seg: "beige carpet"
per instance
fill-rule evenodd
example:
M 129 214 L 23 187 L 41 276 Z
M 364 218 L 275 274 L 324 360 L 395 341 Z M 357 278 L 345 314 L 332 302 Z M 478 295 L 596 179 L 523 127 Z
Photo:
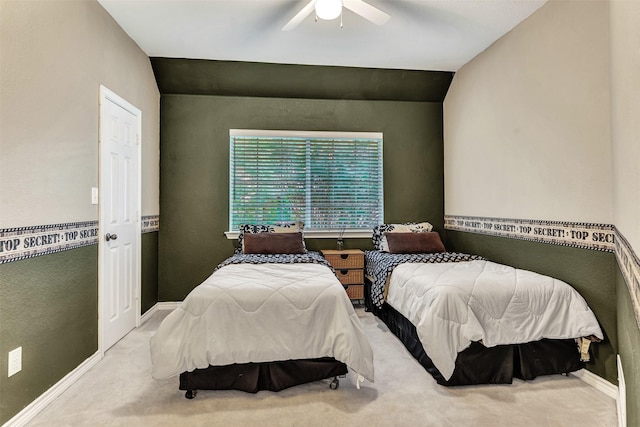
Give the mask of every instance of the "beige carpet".
M 343 378 L 337 391 L 328 389 L 329 380 L 298 386 L 276 393 L 265 391 L 254 394 L 235 391 L 200 391 L 195 399 L 187 400 L 178 388 L 178 378 L 158 382 L 150 377 L 149 339 L 168 312 L 160 310 L 138 329 L 134 330 L 108 351 L 102 361 L 34 419 L 29 426 L 353 426 L 504 426 L 613 427 L 617 425 L 615 401 L 574 376 L 550 376 L 526 382 L 516 380 L 513 385 L 459 387 L 449 388 L 437 385 L 430 375 L 413 359 L 385 325 L 371 314 L 357 309 L 375 353 L 376 383 L 365 382 L 360 390 L 356 389 L 352 375 Z

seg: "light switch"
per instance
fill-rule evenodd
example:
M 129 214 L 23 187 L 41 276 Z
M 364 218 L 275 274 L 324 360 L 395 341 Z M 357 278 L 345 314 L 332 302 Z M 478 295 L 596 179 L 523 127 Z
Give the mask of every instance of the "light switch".
M 91 204 L 96 205 L 98 204 L 99 197 L 98 188 L 96 187 L 92 187 L 91 190 Z

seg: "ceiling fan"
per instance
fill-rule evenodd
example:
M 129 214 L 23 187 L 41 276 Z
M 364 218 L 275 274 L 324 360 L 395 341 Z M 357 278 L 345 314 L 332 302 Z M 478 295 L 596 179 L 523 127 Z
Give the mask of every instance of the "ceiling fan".
M 390 19 L 390 15 L 362 0 L 311 0 L 281 29 L 284 31 L 289 31 L 295 28 L 308 16 L 315 10 L 316 16 L 321 19 L 327 20 L 331 20 L 341 16 L 343 6 L 366 19 L 378 25 L 382 25 Z

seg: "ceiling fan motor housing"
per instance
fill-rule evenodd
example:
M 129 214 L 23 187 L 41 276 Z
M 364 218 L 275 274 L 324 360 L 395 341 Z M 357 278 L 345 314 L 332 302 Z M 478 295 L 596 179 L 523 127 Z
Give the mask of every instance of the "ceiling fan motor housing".
M 341 15 L 342 9 L 342 0 L 316 0 L 315 5 L 316 16 L 321 19 L 328 20 L 332 20 L 336 18 Z

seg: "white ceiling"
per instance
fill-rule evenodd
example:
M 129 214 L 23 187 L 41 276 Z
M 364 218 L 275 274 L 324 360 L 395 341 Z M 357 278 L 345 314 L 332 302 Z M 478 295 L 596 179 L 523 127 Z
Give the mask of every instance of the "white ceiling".
M 132 39 L 151 57 L 203 59 L 315 65 L 328 65 L 419 70 L 455 71 L 543 5 L 547 0 L 367 0 L 368 3 L 390 14 L 392 18 L 382 26 L 376 25 L 344 8 L 342 29 L 339 20 L 315 22 L 315 13 L 310 14 L 295 30 L 286 32 L 280 29 L 310 0 L 98 0 Z

